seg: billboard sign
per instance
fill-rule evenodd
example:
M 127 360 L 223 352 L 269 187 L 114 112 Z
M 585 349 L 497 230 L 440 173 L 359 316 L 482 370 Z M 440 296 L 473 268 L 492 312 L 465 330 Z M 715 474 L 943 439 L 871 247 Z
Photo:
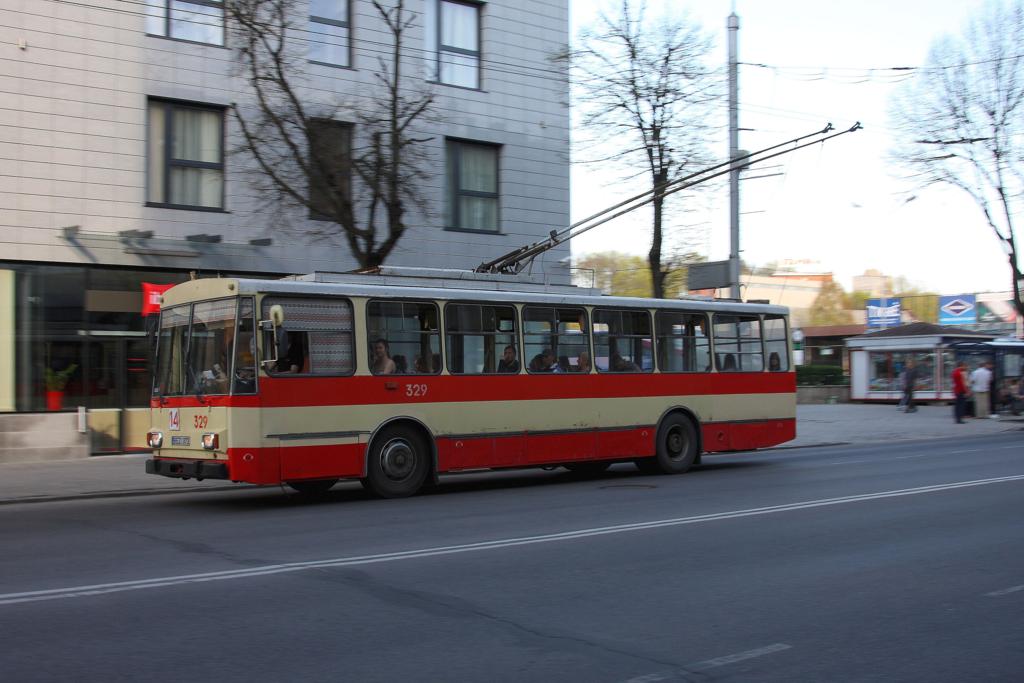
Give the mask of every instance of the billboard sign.
M 938 325 L 962 325 L 973 324 L 977 322 L 977 307 L 975 295 L 963 295 L 943 296 L 939 297 L 939 308 Z
M 901 324 L 901 303 L 899 298 L 889 297 L 883 298 L 870 299 L 866 300 L 867 326 L 871 328 L 893 327 Z

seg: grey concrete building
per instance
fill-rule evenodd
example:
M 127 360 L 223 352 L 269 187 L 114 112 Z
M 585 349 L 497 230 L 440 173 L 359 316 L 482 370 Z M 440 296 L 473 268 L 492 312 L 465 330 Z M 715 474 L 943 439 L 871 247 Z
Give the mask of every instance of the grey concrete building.
M 85 406 L 93 425 L 109 410 L 108 438 L 94 449 L 132 447 L 125 409 L 148 406 L 149 378 L 141 283 L 171 284 L 197 274 L 240 273 L 273 276 L 319 270 L 342 271 L 357 267 L 343 239 L 312 239 L 309 211 L 269 211 L 250 156 L 237 150 L 242 139 L 230 108 L 253 106 L 221 0 L 0 0 L 0 357 L 0 412 L 45 412 L 48 380 L 52 390 L 64 378 L 62 410 Z M 404 0 L 414 17 L 403 54 L 404 79 L 413 88 L 430 88 L 437 95 L 431 118 L 420 125 L 427 159 L 421 191 L 426 206 L 407 215 L 408 230 L 386 264 L 467 269 L 569 224 L 569 122 L 567 69 L 551 59 L 568 42 L 568 0 Z M 358 113 L 374 96 L 379 59 L 390 60 L 391 37 L 370 0 L 295 0 L 288 45 L 301 64 L 297 74 L 303 101 L 358 129 Z M 555 281 L 568 281 L 567 244 L 540 259 L 534 268 Z

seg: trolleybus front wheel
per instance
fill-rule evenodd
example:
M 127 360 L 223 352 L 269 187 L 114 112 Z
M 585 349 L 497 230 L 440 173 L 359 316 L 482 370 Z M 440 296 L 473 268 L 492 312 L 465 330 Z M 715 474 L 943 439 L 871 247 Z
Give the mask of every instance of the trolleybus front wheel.
M 386 427 L 374 440 L 369 455 L 367 466 L 367 477 L 361 481 L 365 487 L 378 496 L 386 498 L 395 498 L 413 495 L 422 487 L 426 480 L 429 470 L 430 451 L 423 437 L 413 429 L 403 426 Z

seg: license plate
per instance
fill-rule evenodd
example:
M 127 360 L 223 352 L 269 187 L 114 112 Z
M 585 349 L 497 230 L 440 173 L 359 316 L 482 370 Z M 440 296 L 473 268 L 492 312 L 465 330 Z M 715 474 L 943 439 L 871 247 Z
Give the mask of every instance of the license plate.
M 190 436 L 171 436 L 171 446 L 190 446 Z

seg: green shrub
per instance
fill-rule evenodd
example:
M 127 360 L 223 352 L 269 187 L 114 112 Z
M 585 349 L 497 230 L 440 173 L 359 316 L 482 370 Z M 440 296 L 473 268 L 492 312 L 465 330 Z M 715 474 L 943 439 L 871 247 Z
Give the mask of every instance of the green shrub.
M 827 385 L 832 386 L 848 384 L 848 380 L 843 373 L 843 368 L 840 366 L 828 365 L 800 365 L 796 367 L 797 384 L 805 386 L 810 385 Z

